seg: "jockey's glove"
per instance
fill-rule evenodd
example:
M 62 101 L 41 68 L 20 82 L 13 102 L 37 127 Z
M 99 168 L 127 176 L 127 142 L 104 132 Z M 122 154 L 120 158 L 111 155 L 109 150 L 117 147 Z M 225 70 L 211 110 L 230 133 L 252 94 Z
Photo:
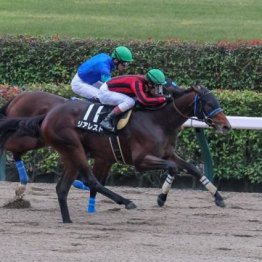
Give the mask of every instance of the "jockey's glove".
M 172 95 L 166 95 L 164 96 L 166 100 L 166 102 L 170 102 L 174 99 L 172 99 Z

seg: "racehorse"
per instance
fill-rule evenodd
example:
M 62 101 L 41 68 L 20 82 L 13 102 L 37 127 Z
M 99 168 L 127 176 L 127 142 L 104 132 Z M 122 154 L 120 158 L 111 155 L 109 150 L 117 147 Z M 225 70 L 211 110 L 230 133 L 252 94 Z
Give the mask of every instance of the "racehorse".
M 195 166 L 186 162 L 174 152 L 177 131 L 186 120 L 194 116 L 199 120 L 203 121 L 220 133 L 228 132 L 231 128 L 227 118 L 223 112 L 217 99 L 206 87 L 194 86 L 178 95 L 172 92 L 173 101 L 156 110 L 144 110 L 134 111 L 126 127 L 116 133 L 120 145 L 122 159 L 125 164 L 132 165 L 139 171 L 159 169 L 167 170 L 169 174 L 162 188 L 162 192 L 158 197 L 158 203 L 161 207 L 165 202 L 173 180 L 178 171 L 178 167 L 184 169 L 190 174 L 198 178 L 207 189 L 214 196 L 216 205 L 223 207 L 224 201 L 217 189 Z M 31 118 L 8 118 L 0 122 L 0 147 L 3 148 L 10 135 L 22 136 L 41 136 L 47 145 L 51 146 L 60 153 L 64 161 L 65 172 L 57 184 L 56 189 L 62 217 L 64 223 L 72 222 L 69 213 L 67 202 L 67 198 L 70 187 L 79 172 L 82 176 L 83 182 L 90 187 L 90 196 L 95 198 L 96 192 L 101 193 L 119 204 L 123 204 L 129 209 L 136 207 L 133 202 L 118 195 L 103 186 L 111 165 L 117 161 L 111 146 L 110 136 L 105 134 L 98 134 L 77 128 L 81 116 L 86 114 L 87 108 L 91 103 L 80 101 L 69 101 L 54 108 L 45 115 Z M 93 173 L 86 161 L 90 153 L 94 159 Z
M 63 97 L 53 94 L 47 92 L 39 91 L 30 91 L 28 92 L 24 92 L 18 95 L 4 105 L 0 109 L 0 117 L 28 117 L 35 116 L 47 113 L 51 109 L 55 106 L 63 103 L 68 100 Z M 44 141 L 40 137 L 36 138 L 30 137 L 25 137 L 23 142 L 20 138 L 18 140 L 14 135 L 8 142 L 5 146 L 5 149 L 12 152 L 13 158 L 15 162 L 19 177 L 20 183 L 15 192 L 16 198 L 20 198 L 24 195 L 28 181 L 28 177 L 26 169 L 24 163 L 22 159 L 22 155 L 28 151 L 34 149 L 38 149 L 44 146 Z M 75 187 L 85 189 L 89 189 L 80 181 L 76 180 L 74 184 Z M 169 87 L 172 87 L 172 82 L 169 78 L 168 82 Z M 180 90 L 177 86 L 177 92 L 180 92 Z
M 24 92 L 18 95 L 4 105 L 0 109 L 0 116 L 15 117 L 28 117 L 40 115 L 47 113 L 51 108 L 60 104 L 64 103 L 67 99 L 57 95 L 45 92 L 39 91 Z M 5 149 L 12 152 L 13 158 L 15 161 L 17 169 L 19 175 L 20 185 L 16 190 L 16 195 L 18 198 L 22 196 L 26 189 L 26 185 L 28 181 L 28 177 L 24 163 L 22 160 L 22 155 L 29 150 L 43 147 L 44 145 L 43 141 L 39 138 L 33 137 L 24 137 L 24 140 L 18 139 L 14 136 L 8 141 L 9 142 L 5 145 Z

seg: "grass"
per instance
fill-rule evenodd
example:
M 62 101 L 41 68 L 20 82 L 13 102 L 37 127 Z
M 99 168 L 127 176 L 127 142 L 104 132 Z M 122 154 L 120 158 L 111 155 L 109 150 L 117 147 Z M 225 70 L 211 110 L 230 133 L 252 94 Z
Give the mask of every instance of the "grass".
M 123 40 L 137 39 L 142 40 L 151 39 L 158 40 L 177 39 L 189 41 L 214 42 L 221 40 L 240 40 L 262 39 L 262 1 L 258 0 L 142 0 L 46 0 L 0 0 L 0 35 L 21 35 L 44 36 L 48 37 L 57 34 L 62 37 L 77 38 L 124 39 Z

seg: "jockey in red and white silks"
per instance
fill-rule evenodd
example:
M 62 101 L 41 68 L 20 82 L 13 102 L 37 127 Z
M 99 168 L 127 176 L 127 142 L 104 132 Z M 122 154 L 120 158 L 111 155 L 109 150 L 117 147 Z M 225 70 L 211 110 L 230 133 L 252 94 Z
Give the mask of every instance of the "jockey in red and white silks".
M 110 114 L 101 122 L 101 126 L 105 129 L 109 131 L 114 131 L 114 127 L 113 123 L 115 119 L 116 115 L 126 111 L 131 108 L 135 105 L 135 99 L 139 103 L 145 106 L 156 106 L 162 104 L 166 102 L 166 97 L 155 93 L 156 87 L 160 87 L 166 83 L 164 73 L 158 69 L 152 69 L 145 75 L 131 75 L 121 76 L 113 78 L 107 82 L 102 85 L 98 94 L 98 97 L 101 103 L 116 106 Z

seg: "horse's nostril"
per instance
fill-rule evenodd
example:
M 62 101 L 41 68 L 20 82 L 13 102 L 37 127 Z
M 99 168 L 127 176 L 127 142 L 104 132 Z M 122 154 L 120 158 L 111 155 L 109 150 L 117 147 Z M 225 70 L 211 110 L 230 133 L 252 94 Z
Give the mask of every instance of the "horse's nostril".
M 227 126 L 227 125 L 223 127 L 223 132 L 229 132 L 231 130 L 231 126 Z

